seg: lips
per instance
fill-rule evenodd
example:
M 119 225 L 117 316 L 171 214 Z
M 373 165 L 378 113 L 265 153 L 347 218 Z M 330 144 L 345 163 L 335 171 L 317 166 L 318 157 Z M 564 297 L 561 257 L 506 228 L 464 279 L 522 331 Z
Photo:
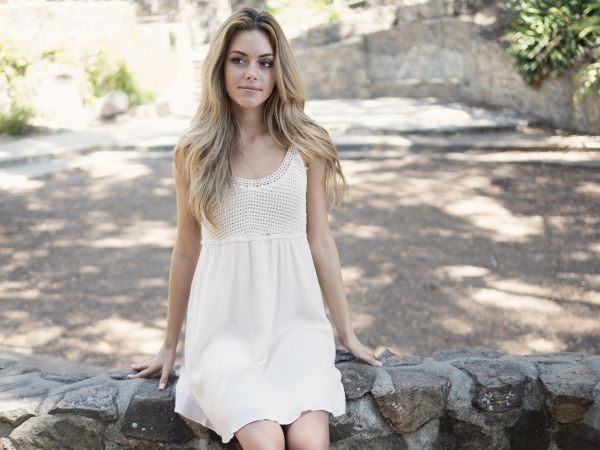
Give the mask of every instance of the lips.
M 260 89 L 252 86 L 240 86 L 239 88 L 241 89 L 255 91 L 260 91 Z

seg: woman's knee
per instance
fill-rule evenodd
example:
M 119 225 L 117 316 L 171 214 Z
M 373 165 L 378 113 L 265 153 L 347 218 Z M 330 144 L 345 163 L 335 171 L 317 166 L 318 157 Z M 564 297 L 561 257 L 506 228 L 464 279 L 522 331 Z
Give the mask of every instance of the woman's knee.
M 285 434 L 287 445 L 289 450 L 325 450 L 329 449 L 329 414 L 325 411 L 305 411 L 296 421 L 286 427 Z
M 234 433 L 235 436 L 244 450 L 285 450 L 285 437 L 281 426 L 278 422 L 266 419 L 261 419 L 247 424 Z

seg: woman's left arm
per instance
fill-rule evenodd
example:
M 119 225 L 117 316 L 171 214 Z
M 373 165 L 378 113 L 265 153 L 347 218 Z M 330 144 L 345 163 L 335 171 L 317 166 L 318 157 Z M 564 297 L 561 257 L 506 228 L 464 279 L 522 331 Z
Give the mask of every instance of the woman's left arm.
M 326 168 L 324 159 L 315 157 L 308 170 L 307 181 L 307 235 L 320 286 L 324 296 L 340 341 L 355 357 L 375 366 L 382 366 L 381 362 L 376 359 L 373 351 L 359 341 L 353 329 L 348 304 L 344 291 L 339 254 L 329 225 L 326 189 Z

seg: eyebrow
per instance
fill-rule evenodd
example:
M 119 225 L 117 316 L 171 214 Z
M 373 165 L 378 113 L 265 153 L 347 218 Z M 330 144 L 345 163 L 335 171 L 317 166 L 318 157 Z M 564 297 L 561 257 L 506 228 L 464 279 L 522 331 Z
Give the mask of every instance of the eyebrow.
M 230 53 L 238 53 L 244 56 L 249 56 L 245 53 L 237 50 L 234 50 Z M 267 53 L 265 54 L 259 55 L 259 59 L 261 57 L 269 56 L 273 56 L 273 54 L 271 53 Z

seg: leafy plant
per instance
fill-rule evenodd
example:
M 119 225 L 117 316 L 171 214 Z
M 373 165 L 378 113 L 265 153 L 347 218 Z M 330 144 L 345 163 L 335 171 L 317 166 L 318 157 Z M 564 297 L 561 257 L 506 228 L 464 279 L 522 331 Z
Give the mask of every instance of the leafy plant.
M 35 115 L 34 110 L 23 102 L 23 88 L 20 82 L 25 76 L 29 67 L 32 62 L 32 56 L 24 50 L 16 47 L 7 40 L 4 39 L 0 41 L 0 87 L 5 93 L 4 101 L 6 101 L 6 107 L 0 110 L 0 133 L 4 133 L 14 135 L 23 134 L 27 128 L 29 119 Z
M 120 90 L 126 93 L 129 99 L 130 106 L 138 105 L 152 101 L 155 97 L 153 92 L 140 89 L 133 75 L 124 61 L 114 59 L 103 49 L 99 49 L 86 52 L 84 56 L 84 65 L 87 81 L 87 85 L 85 90 L 82 94 L 85 104 L 90 104 L 94 97 L 99 97 L 112 90 Z
M 520 72 L 531 85 L 538 86 L 548 77 L 558 75 L 570 69 L 578 69 L 575 79 L 578 84 L 573 100 L 577 105 L 600 81 L 600 0 L 506 0 L 507 8 L 512 15 L 509 25 L 511 42 L 508 48 L 509 54 L 515 58 Z
M 6 114 L 0 110 L 0 133 L 5 133 L 11 135 L 22 135 L 27 131 L 29 119 L 35 116 L 35 112 L 31 107 L 19 104 L 18 102 L 14 102 L 11 106 L 9 113 Z

